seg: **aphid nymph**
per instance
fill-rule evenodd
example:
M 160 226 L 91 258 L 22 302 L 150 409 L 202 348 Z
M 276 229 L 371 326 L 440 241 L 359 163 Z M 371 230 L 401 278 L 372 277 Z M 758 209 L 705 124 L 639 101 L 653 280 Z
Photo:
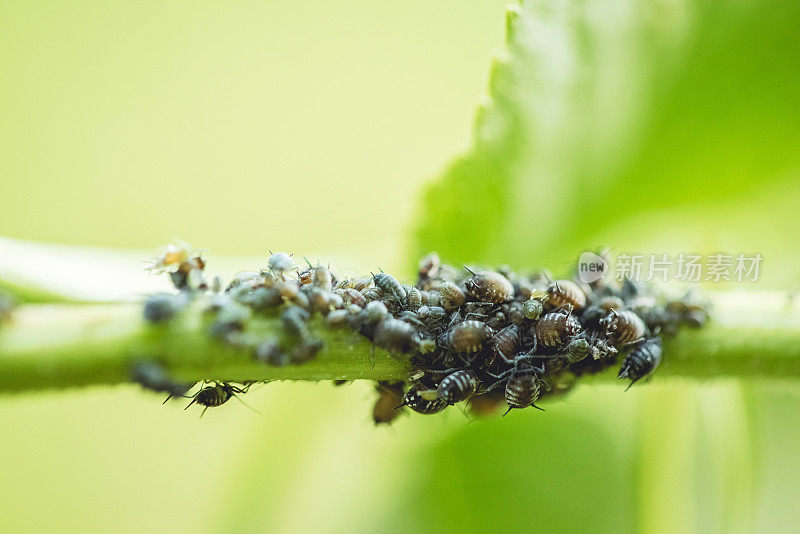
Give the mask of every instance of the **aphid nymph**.
M 514 296 L 514 288 L 509 280 L 499 273 L 492 271 L 484 271 L 474 272 L 465 266 L 465 269 L 473 275 L 466 283 L 466 288 L 470 295 L 478 301 L 483 302 L 499 304 L 511 300 Z

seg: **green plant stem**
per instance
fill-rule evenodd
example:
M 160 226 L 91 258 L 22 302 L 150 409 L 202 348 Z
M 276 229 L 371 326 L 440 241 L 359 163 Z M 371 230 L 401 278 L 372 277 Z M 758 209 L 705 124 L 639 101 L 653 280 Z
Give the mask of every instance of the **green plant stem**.
M 349 330 L 329 330 L 319 319 L 311 322 L 312 334 L 325 342 L 325 347 L 315 360 L 299 366 L 271 367 L 255 361 L 250 351 L 231 347 L 209 337 L 201 310 L 191 307 L 165 325 L 148 325 L 142 318 L 141 304 L 26 305 L 17 309 L 11 321 L 0 326 L 0 393 L 130 382 L 131 363 L 140 360 L 155 360 L 163 363 L 177 381 L 212 379 L 233 381 L 362 379 L 379 380 L 401 380 L 407 378 L 408 368 L 405 358 L 395 358 Z M 796 306 L 788 308 L 785 295 L 778 293 L 751 292 L 720 294 L 714 297 L 715 307 L 711 322 L 704 328 L 695 330 L 683 329 L 679 335 L 666 341 L 664 363 L 658 374 L 699 378 L 726 377 L 767 377 L 800 378 L 800 309 Z M 281 321 L 274 317 L 255 316 L 248 324 L 249 330 L 261 336 L 281 335 Z M 602 373 L 598 379 L 613 378 L 613 373 Z

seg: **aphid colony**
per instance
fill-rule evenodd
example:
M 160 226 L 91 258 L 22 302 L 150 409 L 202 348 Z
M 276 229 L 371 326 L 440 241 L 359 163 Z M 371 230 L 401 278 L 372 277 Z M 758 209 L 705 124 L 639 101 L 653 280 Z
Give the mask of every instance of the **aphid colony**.
M 329 328 L 349 328 L 397 357 L 409 357 L 412 371 L 407 382 L 379 382 L 373 416 L 375 423 L 390 423 L 405 409 L 428 415 L 465 401 L 476 416 L 495 413 L 504 402 L 509 410 L 535 407 L 538 400 L 570 391 L 578 377 L 619 364 L 619 378 L 630 380 L 629 386 L 655 372 L 662 359 L 661 335 L 673 335 L 681 325 L 700 327 L 709 319 L 706 305 L 691 295 L 678 299 L 663 298 L 652 287 L 627 280 L 621 283 L 602 280 L 587 285 L 574 279 L 553 280 L 547 273 L 523 274 L 506 268 L 484 269 L 468 266 L 458 268 L 442 264 L 435 252 L 420 260 L 417 283 L 407 286 L 383 271 L 360 278 L 337 278 L 325 265 L 306 263 L 300 267 L 285 253 L 271 254 L 264 270 L 237 275 L 223 290 L 218 280 L 209 286 L 202 273 L 206 262 L 188 248 L 172 247 L 153 266 L 168 271 L 179 295 L 153 295 L 145 304 L 144 317 L 152 323 L 168 322 L 195 293 L 210 291 L 211 335 L 231 345 L 251 351 L 254 359 L 270 366 L 300 365 L 314 359 L 324 343 L 310 334 L 308 320 L 320 314 Z M 190 396 L 191 403 L 213 408 L 248 390 L 250 385 L 210 381 Z M 280 314 L 283 338 L 251 339 L 243 330 L 251 313 Z M 140 367 L 133 378 L 147 387 L 176 396 L 187 396 L 188 384 L 173 384 L 157 371 Z

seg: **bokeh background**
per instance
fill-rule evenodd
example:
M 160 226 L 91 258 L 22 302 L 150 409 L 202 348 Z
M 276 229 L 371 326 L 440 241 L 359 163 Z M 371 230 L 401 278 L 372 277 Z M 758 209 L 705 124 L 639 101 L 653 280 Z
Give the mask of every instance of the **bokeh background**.
M 643 7 L 633 2 L 537 3 L 515 6 L 507 20 L 504 1 L 371 3 L 245 2 L 32 3 L 0 0 L 0 236 L 0 273 L 32 278 L 80 297 L 132 296 L 161 282 L 146 279 L 135 262 L 175 236 L 212 251 L 210 269 L 255 268 L 269 249 L 332 260 L 341 271 L 390 270 L 409 274 L 417 253 L 436 248 L 452 261 L 486 261 L 559 270 L 584 249 L 610 244 L 615 250 L 662 253 L 761 252 L 765 257 L 760 288 L 789 292 L 800 279 L 796 206 L 800 199 L 799 2 L 742 1 L 734 4 L 662 1 Z M 646 387 L 584 386 L 543 413 L 515 412 L 503 419 L 476 421 L 454 409 L 439 417 L 405 417 L 389 428 L 372 427 L 372 385 L 268 384 L 246 396 L 261 416 L 233 402 L 202 419 L 133 386 L 0 397 L 0 531 L 317 532 L 528 530 L 579 532 L 792 532 L 797 525 L 800 390 L 795 383 L 654 378 Z M 98 247 L 84 250 L 41 245 L 33 242 Z

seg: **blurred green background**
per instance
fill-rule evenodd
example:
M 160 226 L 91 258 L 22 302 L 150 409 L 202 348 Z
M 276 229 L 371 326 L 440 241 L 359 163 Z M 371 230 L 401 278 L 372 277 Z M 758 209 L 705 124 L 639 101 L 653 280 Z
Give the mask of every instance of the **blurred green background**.
M 760 288 L 787 290 L 800 279 L 796 206 L 800 199 L 799 2 L 610 2 L 528 3 L 505 19 L 504 2 L 323 3 L 95 2 L 41 4 L 0 0 L 0 199 L 0 235 L 23 240 L 149 250 L 178 236 L 219 256 L 264 257 L 265 250 L 289 250 L 300 256 L 335 258 L 341 269 L 408 271 L 417 253 L 435 248 L 452 261 L 486 261 L 559 270 L 586 249 L 609 244 L 617 251 L 666 253 L 761 252 L 765 257 Z M 348 532 L 402 530 L 456 532 L 480 530 L 594 532 L 791 532 L 797 528 L 800 390 L 796 384 L 655 379 L 644 387 L 584 386 L 543 413 L 519 412 L 502 419 L 474 422 L 456 409 L 437 417 L 405 417 L 388 429 L 371 425 L 371 385 L 269 384 L 246 396 L 261 416 L 235 403 L 198 417 L 132 386 L 0 398 L 1 531 Z

